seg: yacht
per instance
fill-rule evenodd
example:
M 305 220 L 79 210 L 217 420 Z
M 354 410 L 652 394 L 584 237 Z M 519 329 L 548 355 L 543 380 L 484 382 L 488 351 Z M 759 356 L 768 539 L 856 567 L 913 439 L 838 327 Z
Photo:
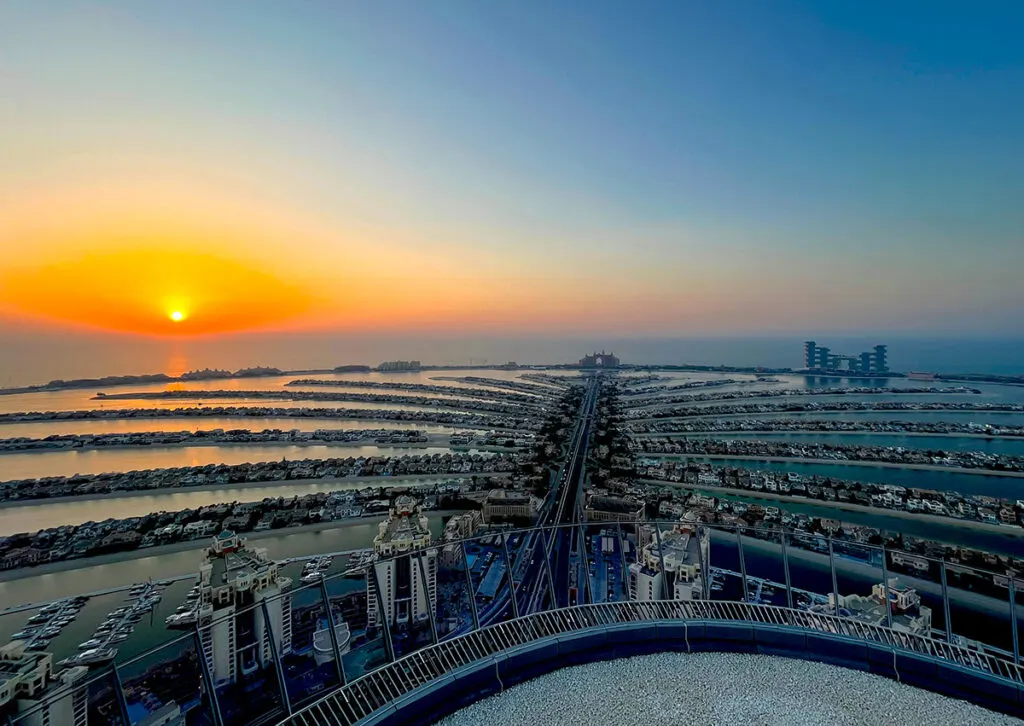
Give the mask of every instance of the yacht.
M 313 571 L 303 575 L 300 579 L 301 582 L 305 584 L 309 584 L 318 582 L 322 580 L 324 576 L 324 573 L 317 570 Z
M 25 628 L 24 630 L 14 633 L 11 637 L 12 640 L 27 640 L 36 636 L 40 631 L 36 628 Z
M 94 638 L 77 645 L 79 650 L 92 650 L 97 648 L 103 645 L 104 641 L 102 639 Z
M 65 667 L 70 667 L 82 665 L 99 665 L 107 663 L 113 660 L 116 656 L 118 651 L 114 648 L 95 648 L 64 659 L 58 662 L 58 665 Z

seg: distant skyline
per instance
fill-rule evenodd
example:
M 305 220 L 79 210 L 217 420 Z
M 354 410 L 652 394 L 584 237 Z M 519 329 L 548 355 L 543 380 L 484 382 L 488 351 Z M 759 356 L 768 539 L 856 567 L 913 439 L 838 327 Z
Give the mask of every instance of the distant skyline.
M 883 2 L 444 2 L 99 2 L 43 1 L 0 4 L 0 342 L 74 331 L 208 339 L 242 331 L 352 335 L 641 337 L 771 335 L 825 338 L 849 333 L 1024 337 L 1024 43 L 1024 7 L 1013 3 Z

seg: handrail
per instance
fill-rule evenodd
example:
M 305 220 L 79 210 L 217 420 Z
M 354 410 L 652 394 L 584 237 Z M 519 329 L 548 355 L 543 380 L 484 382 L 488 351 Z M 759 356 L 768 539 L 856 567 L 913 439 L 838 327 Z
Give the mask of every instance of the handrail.
M 342 686 L 279 722 L 277 726 L 351 726 L 377 714 L 417 689 L 467 666 L 493 658 L 501 653 L 529 643 L 560 635 L 639 622 L 741 622 L 801 629 L 834 637 L 851 638 L 977 670 L 989 676 L 1018 685 L 1024 684 L 1024 669 L 1012 662 L 928 637 L 832 615 L 812 613 L 786 607 L 722 601 L 680 601 L 658 600 L 586 604 L 535 613 L 493 625 L 440 642 L 409 654 Z

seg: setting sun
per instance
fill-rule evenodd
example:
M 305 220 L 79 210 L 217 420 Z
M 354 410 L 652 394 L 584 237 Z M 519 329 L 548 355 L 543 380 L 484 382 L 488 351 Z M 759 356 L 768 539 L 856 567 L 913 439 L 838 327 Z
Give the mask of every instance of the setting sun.
M 183 321 L 186 317 L 185 313 L 176 309 L 175 311 L 171 312 L 169 316 L 171 320 L 175 322 L 179 322 Z

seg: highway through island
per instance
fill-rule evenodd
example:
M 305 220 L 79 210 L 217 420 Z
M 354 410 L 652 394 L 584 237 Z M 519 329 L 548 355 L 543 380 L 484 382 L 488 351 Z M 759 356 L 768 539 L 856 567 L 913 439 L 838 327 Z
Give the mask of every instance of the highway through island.
M 512 616 L 528 614 L 545 608 L 545 596 L 554 600 L 559 608 L 579 602 L 578 586 L 582 544 L 580 530 L 558 525 L 579 524 L 583 519 L 582 495 L 586 476 L 586 463 L 591 432 L 601 383 L 598 375 L 588 379 L 581 404 L 567 444 L 567 453 L 541 509 L 539 523 L 549 529 L 529 534 L 513 557 L 512 580 L 516 595 Z M 589 578 L 583 577 L 584 585 L 589 588 Z

